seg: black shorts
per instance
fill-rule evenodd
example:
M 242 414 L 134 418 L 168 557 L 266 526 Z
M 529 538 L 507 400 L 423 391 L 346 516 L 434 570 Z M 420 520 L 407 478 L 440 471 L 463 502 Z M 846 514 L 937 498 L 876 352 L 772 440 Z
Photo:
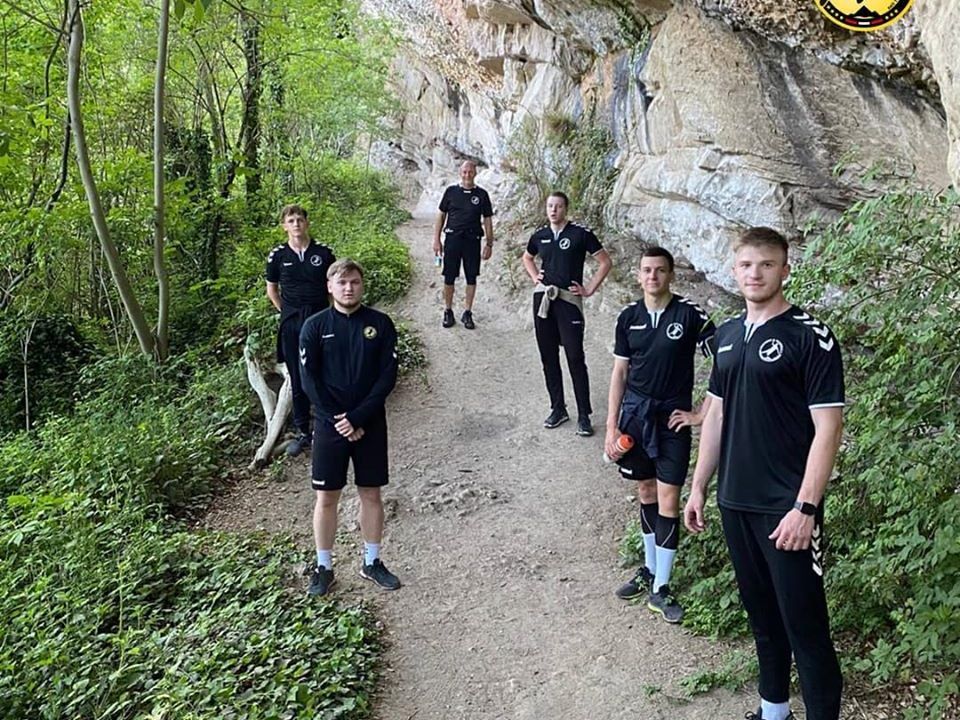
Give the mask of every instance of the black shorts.
M 380 487 L 388 484 L 388 446 L 386 418 L 380 418 L 364 427 L 364 436 L 358 441 L 350 442 L 336 431 L 331 420 L 316 420 L 314 429 L 312 451 L 312 486 L 314 490 L 334 491 L 345 488 L 349 461 L 353 461 L 355 485 L 362 487 Z
M 637 441 L 633 448 L 618 461 L 621 475 L 628 479 L 639 480 L 656 479 L 670 485 L 682 486 L 685 482 L 689 467 L 691 453 L 692 435 L 689 425 L 678 432 L 670 429 L 667 425 L 669 413 L 660 413 L 657 419 L 658 458 L 651 459 L 640 445 L 639 439 L 641 435 L 638 420 L 631 418 L 626 422 L 621 419 L 621 431 L 630 435 Z
M 481 236 L 473 233 L 455 232 L 449 232 L 444 234 L 443 257 L 443 276 L 445 285 L 453 285 L 460 272 L 461 263 L 467 285 L 474 285 L 480 273 L 481 261 Z

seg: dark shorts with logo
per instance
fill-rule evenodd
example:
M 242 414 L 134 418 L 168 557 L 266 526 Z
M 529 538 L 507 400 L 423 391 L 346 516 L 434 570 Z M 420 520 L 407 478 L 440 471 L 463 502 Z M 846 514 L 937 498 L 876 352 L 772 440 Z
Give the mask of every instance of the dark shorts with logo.
M 312 486 L 314 490 L 332 491 L 341 489 L 346 486 L 348 466 L 352 459 L 355 485 L 363 487 L 380 487 L 388 484 L 388 444 L 386 418 L 379 418 L 364 427 L 365 434 L 359 441 L 351 442 L 337 433 L 331 420 L 317 420 L 314 429 L 312 451 Z
M 480 273 L 481 261 L 481 235 L 475 232 L 450 232 L 444 234 L 443 253 L 443 276 L 445 285 L 453 285 L 460 273 L 461 263 L 467 285 L 474 285 Z
M 690 427 L 684 427 L 678 433 L 667 426 L 670 413 L 658 413 L 657 424 L 658 457 L 652 460 L 638 443 L 618 461 L 621 475 L 626 479 L 641 480 L 656 479 L 670 485 L 683 486 L 688 472 L 691 454 L 692 436 Z M 621 418 L 621 431 L 636 439 L 641 438 L 638 419 L 631 418 L 625 424 Z

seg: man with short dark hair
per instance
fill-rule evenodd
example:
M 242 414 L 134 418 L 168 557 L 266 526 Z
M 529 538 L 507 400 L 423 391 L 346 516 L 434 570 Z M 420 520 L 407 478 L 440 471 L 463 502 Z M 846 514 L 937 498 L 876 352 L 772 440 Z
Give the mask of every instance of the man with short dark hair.
M 558 349 L 563 346 L 572 380 L 578 409 L 577 435 L 588 436 L 593 434 L 588 372 L 585 360 L 583 299 L 592 296 L 600 286 L 613 266 L 609 255 L 591 229 L 566 220 L 570 201 L 564 192 L 554 191 L 548 197 L 546 203 L 547 224 L 536 231 L 531 237 L 522 258 L 523 266 L 534 284 L 533 308 L 535 332 L 552 410 L 544 422 L 544 427 L 552 429 L 569 420 L 564 398 L 563 380 Z M 597 259 L 599 267 L 586 285 L 583 274 L 585 259 L 588 254 Z
M 784 298 L 782 286 L 790 272 L 785 238 L 771 228 L 751 228 L 735 243 L 734 274 L 746 302 L 746 313 L 721 325 L 716 333 L 716 354 L 709 387 L 712 402 L 703 423 L 691 493 L 684 511 L 685 526 L 695 534 L 705 530 L 704 504 L 709 480 L 718 466 L 718 501 L 723 529 L 741 595 L 755 639 L 759 666 L 760 709 L 746 716 L 755 720 L 788 720 L 794 717 L 789 708 L 791 656 L 795 659 L 808 720 L 838 720 L 843 680 L 830 634 L 823 580 L 823 498 L 841 440 L 845 397 L 840 346 L 828 327 Z
M 460 318 L 465 328 L 472 330 L 475 326 L 472 310 L 475 297 L 477 277 L 480 273 L 481 260 L 490 260 L 494 239 L 492 224 L 493 209 L 488 192 L 475 184 L 476 164 L 468 159 L 459 167 L 460 184 L 447 187 L 439 204 L 439 211 L 434 230 L 433 249 L 435 257 L 442 257 L 444 310 L 442 324 L 446 328 L 452 327 L 455 323 L 452 307 L 455 281 L 462 265 L 466 283 L 464 310 Z M 486 238 L 481 250 L 481 237 Z
M 388 315 L 362 305 L 364 268 L 352 260 L 339 260 L 328 269 L 328 287 L 334 301 L 331 307 L 309 318 L 302 328 L 299 350 L 305 389 L 313 404 L 316 416 L 312 464 L 312 486 L 316 493 L 313 524 L 317 558 L 309 589 L 310 595 L 326 595 L 334 583 L 332 552 L 336 534 L 339 501 L 351 460 L 360 502 L 360 525 L 364 543 L 364 555 L 359 574 L 385 590 L 397 590 L 401 583 L 379 559 L 385 517 L 380 489 L 388 483 L 388 447 L 385 402 L 397 380 L 396 329 Z
M 286 365 L 292 391 L 293 409 L 293 421 L 297 437 L 285 448 L 288 456 L 297 456 L 310 445 L 310 401 L 303 390 L 298 359 L 299 335 L 304 322 L 309 316 L 326 308 L 329 303 L 327 289 L 326 272 L 336 259 L 331 249 L 325 245 L 316 242 L 310 237 L 307 211 L 299 205 L 291 204 L 281 209 L 280 220 L 288 239 L 286 243 L 275 247 L 268 255 L 266 266 L 266 295 L 281 315 L 277 341 L 277 359 Z
M 674 274 L 674 258 L 668 250 L 654 246 L 643 251 L 636 276 L 643 291 L 643 300 L 626 306 L 618 317 L 615 334 L 614 365 L 610 383 L 605 451 L 609 457 L 618 461 L 622 477 L 637 481 L 645 560 L 633 578 L 617 590 L 618 597 L 629 599 L 646 594 L 648 608 L 660 614 L 669 623 L 680 623 L 684 611 L 668 588 L 679 540 L 680 492 L 686 478 L 691 452 L 691 426 L 699 425 L 711 402 L 708 395 L 699 412 L 693 411 L 694 355 L 698 349 L 708 356 L 715 327 L 697 303 L 672 293 L 670 287 Z M 634 446 L 622 456 L 615 443 L 622 432 L 635 440 Z

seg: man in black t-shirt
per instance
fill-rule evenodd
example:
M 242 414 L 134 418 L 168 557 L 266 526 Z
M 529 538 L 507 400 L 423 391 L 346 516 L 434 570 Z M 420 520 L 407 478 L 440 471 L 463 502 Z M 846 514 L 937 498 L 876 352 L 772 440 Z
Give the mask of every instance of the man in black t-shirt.
M 584 330 L 583 299 L 592 296 L 600 286 L 612 267 L 611 259 L 591 229 L 567 220 L 569 201 L 565 193 L 552 192 L 545 203 L 549 223 L 532 234 L 522 258 L 524 267 L 535 286 L 533 304 L 535 332 L 552 410 L 544 422 L 545 428 L 555 428 L 569 419 L 564 398 L 563 382 L 558 349 L 563 346 L 572 380 L 578 409 L 577 435 L 592 436 L 589 381 L 583 346 Z M 583 274 L 585 259 L 588 254 L 597 259 L 599 267 L 585 285 Z M 539 268 L 535 260 L 538 256 L 541 262 Z
M 435 257 L 442 257 L 444 310 L 442 324 L 446 328 L 452 327 L 455 323 L 452 307 L 455 281 L 462 265 L 466 283 L 464 310 L 460 318 L 464 327 L 471 330 L 475 328 L 472 311 L 481 262 L 490 259 L 494 240 L 492 225 L 493 208 L 487 191 L 475 185 L 476 165 L 473 161 L 465 161 L 459 169 L 461 184 L 447 187 L 439 204 L 439 211 L 434 230 L 433 249 Z M 481 250 L 481 238 L 485 235 L 485 241 Z
M 339 500 L 347 478 L 348 465 L 352 462 L 360 504 L 359 520 L 364 543 L 364 555 L 359 574 L 385 590 L 396 590 L 402 585 L 379 558 L 385 520 L 381 490 L 388 482 L 388 446 L 385 402 L 395 385 L 397 377 L 396 331 L 392 320 L 385 314 L 363 305 L 363 267 L 351 260 L 339 260 L 328 269 L 328 285 L 334 301 L 331 307 L 310 317 L 304 324 L 300 338 L 299 357 L 302 365 L 304 386 L 314 406 L 315 418 L 312 469 L 312 487 L 316 492 L 313 525 L 317 557 L 308 592 L 312 595 L 326 595 L 334 583 L 332 555 L 336 533 Z
M 830 635 L 823 581 L 823 498 L 840 443 L 844 397 L 843 370 L 839 344 L 828 327 L 784 298 L 781 285 L 789 274 L 786 239 L 770 228 L 753 228 L 743 233 L 735 247 L 734 275 L 746 301 L 746 313 L 721 325 L 715 337 L 716 353 L 709 389 L 712 402 L 703 424 L 690 497 L 684 511 L 685 524 L 693 534 L 705 530 L 704 507 L 708 481 L 719 466 L 718 495 L 722 525 L 740 592 L 756 642 L 759 665 L 760 710 L 747 716 L 756 720 L 786 720 L 793 717 L 789 709 L 791 655 L 795 658 L 808 720 L 838 720 L 843 679 Z
M 311 443 L 310 424 L 310 402 L 302 387 L 298 354 L 299 334 L 304 321 L 311 315 L 327 307 L 329 302 L 327 290 L 326 272 L 336 259 L 332 251 L 325 245 L 317 243 L 310 238 L 307 211 L 298 205 L 286 205 L 281 212 L 281 223 L 288 237 L 288 242 L 274 248 L 268 256 L 266 266 L 266 294 L 281 315 L 277 341 L 278 362 L 284 362 L 287 368 L 292 391 L 293 407 L 293 421 L 297 435 L 286 451 L 289 456 L 299 455 Z
M 651 247 L 642 252 L 637 276 L 643 290 L 643 299 L 626 306 L 618 317 L 615 336 L 614 365 L 610 385 L 605 450 L 608 457 L 617 460 L 623 477 L 637 481 L 645 561 L 632 579 L 619 588 L 616 595 L 627 600 L 648 593 L 647 606 L 673 624 L 682 621 L 683 611 L 668 586 L 678 546 L 680 493 L 688 471 L 691 448 L 691 426 L 699 425 L 710 404 L 709 395 L 698 412 L 693 411 L 694 355 L 698 349 L 708 356 L 715 328 L 705 312 L 694 302 L 671 292 L 670 286 L 674 273 L 674 258 L 665 248 Z M 636 444 L 622 456 L 615 444 L 621 433 L 629 435 Z

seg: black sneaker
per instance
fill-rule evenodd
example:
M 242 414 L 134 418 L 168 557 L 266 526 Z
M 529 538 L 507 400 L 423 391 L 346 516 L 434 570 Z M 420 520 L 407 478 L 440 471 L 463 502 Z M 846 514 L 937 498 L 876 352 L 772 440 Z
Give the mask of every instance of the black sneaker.
M 334 571 L 323 566 L 316 566 L 312 572 L 310 584 L 308 590 L 308 594 L 312 596 L 322 596 L 326 595 L 335 583 Z
M 557 427 L 570 419 L 566 409 L 561 407 L 553 409 L 548 417 L 545 419 L 543 424 L 545 428 L 552 429 Z
M 662 585 L 657 593 L 652 591 L 648 598 L 647 607 L 652 611 L 660 613 L 667 622 L 673 624 L 680 623 L 684 614 L 684 610 L 672 595 L 668 585 Z
M 636 572 L 633 578 L 624 584 L 616 591 L 616 595 L 623 599 L 631 599 L 642 594 L 648 594 L 651 592 L 654 579 L 653 575 L 644 564 Z
M 391 591 L 399 589 L 401 586 L 399 579 L 388 570 L 381 560 L 375 559 L 371 565 L 363 564 L 359 573 L 362 578 L 372 581 L 382 589 Z
M 475 329 L 476 326 L 473 319 L 472 311 L 468 310 L 464 310 L 461 316 L 461 321 L 465 328 L 471 330 Z
M 285 452 L 288 457 L 297 457 L 303 452 L 311 446 L 311 438 L 309 434 L 301 432 L 299 432 L 295 438 L 286 448 Z
M 452 309 L 445 309 L 443 315 L 442 326 L 445 328 L 449 328 L 455 326 L 455 321 L 454 314 Z
M 581 415 L 578 417 L 576 435 L 587 437 L 594 435 L 594 430 L 588 415 Z
M 747 711 L 744 716 L 744 720 L 763 720 L 762 714 L 759 707 L 756 713 Z M 795 717 L 791 711 L 787 716 L 785 720 L 795 720 Z

